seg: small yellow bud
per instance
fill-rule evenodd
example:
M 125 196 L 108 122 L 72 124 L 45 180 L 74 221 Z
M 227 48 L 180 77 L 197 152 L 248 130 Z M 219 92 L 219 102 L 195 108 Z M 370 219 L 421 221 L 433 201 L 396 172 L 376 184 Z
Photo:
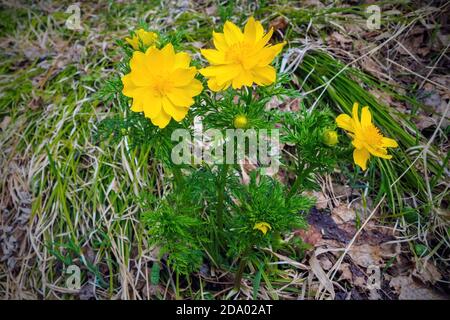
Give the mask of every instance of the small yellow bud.
M 237 129 L 242 129 L 246 128 L 248 124 L 248 120 L 246 116 L 244 115 L 239 115 L 235 117 L 234 122 L 234 127 Z
M 339 141 L 337 132 L 333 130 L 326 130 L 323 134 L 322 138 L 324 143 L 329 146 L 333 146 L 337 144 Z
M 132 46 L 134 50 L 139 50 L 140 46 L 140 42 L 141 43 L 146 47 L 152 45 L 156 42 L 158 38 L 157 34 L 153 32 L 149 32 L 141 28 L 133 33 L 132 39 L 128 37 L 124 39 Z
M 253 229 L 255 229 L 260 230 L 264 235 L 268 232 L 267 231 L 272 229 L 270 225 L 271 224 L 269 224 L 265 222 L 259 222 L 255 224 Z

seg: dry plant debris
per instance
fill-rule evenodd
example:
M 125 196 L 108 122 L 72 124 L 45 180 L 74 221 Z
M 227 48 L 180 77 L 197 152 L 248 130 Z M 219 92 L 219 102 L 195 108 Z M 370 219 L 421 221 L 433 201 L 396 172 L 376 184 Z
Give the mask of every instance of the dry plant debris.
M 448 1 L 433 1 L 424 7 L 413 1 L 410 8 L 389 0 L 382 8 L 383 22 L 379 29 L 367 30 L 365 15 L 354 1 L 340 1 L 335 5 L 330 1 L 309 0 L 284 2 L 270 1 L 263 7 L 255 7 L 247 0 L 235 6 L 223 6 L 211 1 L 166 1 L 164 6 L 121 1 L 91 5 L 81 4 L 83 31 L 72 31 L 65 28 L 67 1 L 29 3 L 25 1 L 1 1 L 0 26 L 1 67 L 0 86 L 0 255 L 0 296 L 4 299 L 177 299 L 176 277 L 161 264 L 162 278 L 152 283 L 159 248 L 148 245 L 139 220 L 140 208 L 130 197 L 139 196 L 139 190 L 155 185 L 157 195 L 163 195 L 169 178 L 161 167 L 148 160 L 145 151 L 130 155 L 128 141 L 122 140 L 114 150 L 95 144 L 91 138 L 97 124 L 111 113 L 110 106 L 98 101 L 95 94 L 111 76 L 121 57 L 114 40 L 129 36 L 128 31 L 138 26 L 140 19 L 153 28 L 185 30 L 184 38 L 193 49 L 208 47 L 209 29 L 231 18 L 240 23 L 255 14 L 275 30 L 275 40 L 289 40 L 290 46 L 284 56 L 286 70 L 296 70 L 313 49 L 330 54 L 337 61 L 361 71 L 367 76 L 352 79 L 385 106 L 406 132 L 421 137 L 419 147 L 406 149 L 427 187 L 428 203 L 414 195 L 397 194 L 404 206 L 392 215 L 386 199 L 378 206 L 379 199 L 348 172 L 333 172 L 330 176 L 315 177 L 321 189 L 308 194 L 317 198 L 317 204 L 308 216 L 309 228 L 291 234 L 304 242 L 296 260 L 267 249 L 268 256 L 276 258 L 277 276 L 264 278 L 255 296 L 251 284 L 257 270 L 251 265 L 240 292 L 232 292 L 233 278 L 229 272 L 205 264 L 192 278 L 200 280 L 201 289 L 186 281 L 181 283 L 183 297 L 199 299 L 222 298 L 253 299 L 449 299 L 450 214 L 448 207 L 448 138 L 450 90 Z M 79 266 L 86 278 L 80 291 L 66 288 L 66 268 L 70 263 Z M 306 95 L 302 98 L 270 101 L 265 108 L 294 112 L 308 99 Z M 374 268 L 380 271 L 380 284 L 374 289 L 368 289 L 367 284 Z M 244 164 L 241 177 L 243 184 L 248 184 L 253 167 Z M 275 178 L 289 185 L 294 177 L 282 169 Z M 305 82 L 292 74 L 292 83 L 298 90 L 309 91 Z M 437 179 L 428 171 L 433 160 L 441 165 Z M 286 154 L 292 151 L 292 145 L 281 145 Z M 329 105 L 338 114 L 341 110 L 335 105 Z M 400 183 L 414 185 L 414 180 Z

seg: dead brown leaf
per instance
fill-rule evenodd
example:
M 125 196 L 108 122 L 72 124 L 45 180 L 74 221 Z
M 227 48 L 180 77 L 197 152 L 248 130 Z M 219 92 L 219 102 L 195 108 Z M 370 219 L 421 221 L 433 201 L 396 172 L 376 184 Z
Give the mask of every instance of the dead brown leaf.
M 352 281 L 353 277 L 353 275 L 350 269 L 350 264 L 348 263 L 342 263 L 339 268 L 339 270 L 341 273 L 340 278 L 337 280 L 339 281 L 343 280 Z
M 354 209 L 350 208 L 345 204 L 341 204 L 338 206 L 333 208 L 332 211 L 332 217 L 334 221 L 338 224 L 340 224 L 350 222 L 354 222 L 356 217 L 356 215 Z
M 6 117 L 5 116 L 0 124 L 0 128 L 3 130 L 1 131 L 5 131 L 8 126 L 9 125 L 11 121 L 11 117 L 7 116 Z
M 320 0 L 302 0 L 301 2 L 303 6 L 308 7 L 314 7 L 321 8 L 325 6 Z
M 434 284 L 438 281 L 442 279 L 442 275 L 438 269 L 431 261 L 427 261 L 426 264 L 415 270 L 414 269 L 413 275 L 420 279 L 421 280 L 425 283 L 428 282 L 432 284 Z
M 342 48 L 348 50 L 350 50 L 353 42 L 352 38 L 351 38 L 340 33 L 335 31 L 336 32 L 331 33 L 328 39 L 329 45 L 332 47 Z
M 322 239 L 322 235 L 320 231 L 314 225 L 310 225 L 308 229 L 309 230 L 300 230 L 296 231 L 296 234 L 302 238 L 303 242 L 307 243 L 314 246 L 319 243 Z
M 289 24 L 287 19 L 283 16 L 279 16 L 270 22 L 269 27 L 269 28 L 273 28 L 275 34 L 278 31 L 283 32 L 285 32 L 284 31 L 288 25 Z
M 333 183 L 333 192 L 336 197 L 340 197 L 340 198 L 344 197 L 348 197 L 352 195 L 352 189 L 350 186 Z
M 390 95 L 384 91 L 379 90 L 375 89 L 369 90 L 369 92 L 378 99 L 378 101 L 387 106 L 390 106 L 392 103 L 392 99 Z
M 212 5 L 208 7 L 205 9 L 205 13 L 209 16 L 213 16 L 217 14 L 217 6 L 214 4 L 212 4 Z
M 389 284 L 394 290 L 398 295 L 399 300 L 444 300 L 447 298 L 442 295 L 424 286 L 417 282 L 410 276 L 399 276 L 392 279 Z
M 333 265 L 333 264 L 327 256 L 326 254 L 321 254 L 319 258 L 319 262 L 323 269 L 327 271 L 331 269 Z
M 353 261 L 358 265 L 366 268 L 372 265 L 380 265 L 382 262 L 380 251 L 378 247 L 367 245 L 369 244 L 365 244 L 358 246 L 353 246 L 349 252 L 349 254 Z
M 302 193 L 307 196 L 316 198 L 316 205 L 315 203 L 316 208 L 320 210 L 325 209 L 328 207 L 329 200 L 322 192 L 316 191 L 306 191 Z
M 353 262 L 362 267 L 367 268 L 370 266 L 379 266 L 384 264 L 385 259 L 389 259 L 393 257 L 398 254 L 399 249 L 397 244 L 384 244 L 378 245 L 362 244 L 360 245 L 355 245 L 350 249 L 349 254 L 353 261 Z

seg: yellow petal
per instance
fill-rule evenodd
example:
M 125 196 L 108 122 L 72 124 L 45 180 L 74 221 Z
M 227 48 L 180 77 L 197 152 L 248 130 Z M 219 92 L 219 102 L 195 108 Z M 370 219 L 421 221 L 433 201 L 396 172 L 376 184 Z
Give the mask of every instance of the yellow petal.
M 122 92 L 125 96 L 129 97 L 133 97 L 132 96 L 133 91 L 137 88 L 133 82 L 131 78 L 130 74 L 126 74 L 128 75 L 124 75 L 121 79 L 123 84 L 123 88 Z
M 268 232 L 267 231 L 271 229 L 271 225 L 265 222 L 259 222 L 255 224 L 253 229 L 255 229 L 260 230 L 264 235 Z
M 382 138 L 382 143 L 384 147 L 390 147 L 394 148 L 398 147 L 398 143 L 395 140 L 385 137 Z
M 273 34 L 273 28 L 269 28 L 271 29 L 260 39 L 258 41 L 255 46 L 256 49 L 260 49 L 264 47 L 269 41 L 271 38 Z
M 146 117 L 151 118 L 151 119 L 156 117 L 160 114 L 162 107 L 162 102 L 160 97 L 154 95 L 148 94 L 144 95 L 146 96 L 141 96 L 141 98 L 143 102 L 143 110 Z
M 145 54 L 139 51 L 135 51 L 130 61 L 130 65 L 131 71 L 130 75 L 131 79 L 136 86 L 146 86 L 150 85 L 151 79 L 149 76 L 150 73 L 147 67 L 147 58 Z
M 128 38 L 130 37 L 125 38 L 126 42 L 130 44 L 134 50 L 139 50 L 139 41 L 137 37 L 135 36 L 132 38 Z
M 134 98 L 130 110 L 134 112 L 142 112 L 143 110 L 143 103 L 142 99 L 136 98 Z
M 264 30 L 260 22 L 255 20 L 253 17 L 250 17 L 244 28 L 244 40 L 248 42 L 253 43 L 257 41 L 259 39 L 263 37 Z
M 213 91 L 218 92 L 224 90 L 225 90 L 231 85 L 231 81 L 226 82 L 220 85 L 217 82 L 215 78 L 212 78 L 208 80 L 208 87 Z
M 146 50 L 145 55 L 145 64 L 149 73 L 147 74 L 152 75 L 154 75 L 164 73 L 165 71 L 163 68 L 163 64 L 162 62 L 163 58 L 160 50 L 159 50 L 155 47 L 150 47 Z
M 144 30 L 145 29 L 140 29 L 136 32 L 138 36 L 138 37 L 142 42 L 144 46 L 148 46 L 154 43 L 157 38 L 157 34 L 153 32 L 149 32 Z
M 180 107 L 187 107 L 191 106 L 194 102 L 194 101 L 190 95 L 186 94 L 186 91 L 178 88 L 173 88 L 167 95 L 167 96 L 174 105 Z M 173 116 L 170 112 L 167 113 L 171 114 Z
M 281 51 L 283 47 L 286 43 L 284 42 L 269 47 L 263 48 L 258 56 L 258 60 L 257 65 L 260 66 L 264 66 L 271 63 L 274 59 Z
M 161 111 L 156 117 L 152 118 L 151 119 L 152 123 L 162 129 L 165 128 L 170 121 L 172 117 L 162 110 Z
M 143 29 L 141 28 L 134 32 L 135 34 L 136 35 L 139 37 L 144 35 L 146 31 Z
M 233 23 L 229 21 L 226 21 L 224 27 L 224 35 L 227 45 L 230 46 L 243 40 L 243 35 L 240 29 Z
M 242 87 L 243 86 L 251 86 L 253 82 L 252 74 L 248 71 L 244 70 L 240 70 L 242 71 L 232 80 L 232 85 L 234 89 L 238 89 Z
M 212 49 L 201 49 L 201 54 L 208 60 L 210 64 L 224 64 L 225 62 L 225 53 L 222 51 L 220 51 Z
M 148 88 L 144 87 L 137 87 L 132 90 L 129 90 L 127 93 L 130 95 L 128 96 L 133 98 L 133 103 L 137 100 L 141 102 L 142 103 L 149 94 L 149 92 Z
M 198 70 L 201 74 L 207 77 L 215 77 L 218 85 L 221 85 L 231 80 L 237 76 L 240 72 L 242 70 L 242 66 L 241 66 L 237 64 L 228 64 L 230 65 L 211 66 Z
M 130 67 L 132 70 L 138 68 L 142 68 L 147 69 L 146 62 L 146 54 L 140 51 L 134 51 L 130 60 Z
M 220 51 L 224 51 L 228 50 L 228 46 L 226 42 L 224 34 L 222 33 L 213 32 L 213 42 L 216 49 Z
M 195 67 L 189 67 L 191 68 L 181 69 L 177 69 L 170 75 L 170 79 L 172 79 L 173 85 L 176 86 L 184 86 L 191 82 L 194 78 L 197 71 Z
M 345 114 L 341 114 L 336 118 L 336 122 L 337 126 L 345 130 L 350 132 L 354 132 L 353 123 L 352 119 L 349 115 Z
M 135 69 L 130 73 L 130 77 L 133 83 L 136 84 L 137 87 L 145 87 L 150 85 L 151 83 L 151 76 L 142 69 Z
M 354 149 L 353 156 L 355 164 L 356 164 L 361 167 L 361 168 L 363 171 L 367 169 L 367 162 L 370 157 L 370 153 L 365 149 L 363 148 L 361 149 Z
M 367 106 L 362 108 L 361 117 L 361 125 L 364 127 L 370 126 L 372 123 L 372 118 L 371 114 L 369 110 L 369 106 L 368 108 Z
M 168 43 L 165 47 L 161 49 L 161 58 L 162 56 L 161 63 L 161 68 L 167 72 L 168 71 L 172 70 L 175 64 L 175 52 L 172 44 Z
M 265 66 L 263 67 L 257 67 L 253 68 L 252 72 L 253 76 L 253 81 L 259 85 L 269 85 L 273 83 L 276 79 L 276 72 L 274 67 L 270 66 Z
M 364 148 L 365 145 L 360 140 L 355 137 L 352 141 L 352 145 L 357 149 L 361 149 Z
M 175 69 L 180 68 L 188 68 L 190 64 L 191 58 L 188 54 L 184 52 L 180 52 L 175 55 L 175 62 L 174 67 Z
M 139 48 L 141 41 L 144 46 L 148 46 L 154 43 L 157 39 L 157 34 L 153 32 L 148 32 L 141 28 L 141 29 L 138 30 L 134 32 L 134 34 L 132 38 L 125 38 L 126 41 L 132 46 L 134 50 L 140 50 L 140 46 Z
M 173 104 L 167 97 L 163 97 L 162 100 L 162 105 L 165 113 L 166 113 L 173 117 L 176 121 L 180 121 L 186 116 L 188 108 L 179 108 L 174 105 Z
M 177 113 L 173 118 L 178 122 L 182 121 L 186 116 L 189 110 L 189 108 L 181 107 L 174 106 L 177 111 Z
M 355 126 L 359 127 L 360 125 L 359 117 L 358 113 L 359 105 L 356 101 L 353 105 L 352 112 L 353 121 L 354 125 Z
M 229 69 L 232 67 L 229 65 L 223 65 L 219 66 L 209 66 L 205 68 L 199 69 L 199 73 L 206 77 L 214 77 L 221 76 L 229 72 Z M 236 71 L 238 71 L 237 66 L 236 67 Z
M 387 154 L 387 150 L 383 148 L 376 148 L 366 143 L 364 145 L 367 150 L 374 156 L 386 159 L 391 159 L 392 157 L 392 156 Z
M 193 97 L 198 95 L 202 92 L 203 88 L 203 87 L 202 83 L 198 80 L 197 79 L 193 79 L 190 83 L 185 86 L 181 87 L 179 87 L 177 88 L 186 92 L 184 93 L 188 96 Z

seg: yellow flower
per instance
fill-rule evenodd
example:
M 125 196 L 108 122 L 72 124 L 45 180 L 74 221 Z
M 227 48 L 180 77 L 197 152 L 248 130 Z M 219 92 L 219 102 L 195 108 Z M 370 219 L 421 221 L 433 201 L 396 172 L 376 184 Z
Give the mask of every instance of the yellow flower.
M 267 45 L 273 33 L 273 29 L 270 29 L 265 35 L 262 24 L 252 17 L 248 20 L 243 33 L 236 25 L 229 21 L 225 22 L 223 33 L 219 33 L 213 32 L 213 41 L 216 49 L 205 49 L 201 50 L 202 55 L 208 60 L 211 65 L 198 71 L 203 75 L 209 79 L 208 84 L 209 88 L 214 91 L 226 90 L 230 85 L 236 89 L 246 86 L 251 86 L 255 83 L 262 86 L 272 84 L 276 78 L 276 72 L 274 67 L 269 65 L 280 52 L 285 44 L 285 42 L 275 45 Z
M 337 132 L 333 130 L 326 130 L 323 134 L 322 138 L 324 143 L 329 146 L 333 146 L 337 144 L 339 141 Z
M 398 146 L 397 142 L 392 139 L 384 137 L 379 130 L 372 122 L 372 116 L 367 106 L 362 108 L 361 117 L 361 122 L 359 119 L 358 113 L 359 107 L 358 103 L 354 103 L 352 113 L 352 118 L 346 114 L 341 114 L 336 118 L 336 122 L 339 127 L 347 131 L 353 140 L 352 143 L 355 148 L 353 154 L 354 162 L 364 170 L 368 167 L 366 165 L 371 155 L 387 159 L 393 158 L 392 156 L 387 154 L 386 148 L 390 147 L 394 148 Z
M 190 67 L 190 56 L 185 52 L 175 53 L 173 46 L 170 43 L 160 50 L 155 47 L 148 48 L 145 53 L 139 51 L 135 51 L 130 61 L 131 72 L 122 77 L 123 89 L 123 95 L 133 98 L 131 110 L 135 112 L 144 112 L 145 116 L 151 119 L 152 123 L 162 128 L 166 127 L 172 117 L 179 122 L 185 117 L 190 107 L 194 102 L 193 97 L 201 93 L 202 89 L 202 83 L 194 78 L 197 71 L 195 67 Z
M 264 235 L 266 234 L 268 230 L 271 230 L 271 225 L 265 222 L 259 222 L 257 223 L 256 223 L 253 229 L 257 229 L 261 231 Z
M 146 31 L 142 28 L 134 32 L 134 34 L 132 38 L 128 37 L 124 39 L 132 46 L 134 50 L 139 50 L 139 46 L 141 40 L 142 44 L 146 47 L 151 45 L 155 43 L 158 37 L 156 33 Z
M 248 120 L 246 116 L 244 115 L 239 115 L 235 117 L 233 123 L 234 121 L 234 127 L 237 129 L 244 129 L 246 128 L 248 124 Z

